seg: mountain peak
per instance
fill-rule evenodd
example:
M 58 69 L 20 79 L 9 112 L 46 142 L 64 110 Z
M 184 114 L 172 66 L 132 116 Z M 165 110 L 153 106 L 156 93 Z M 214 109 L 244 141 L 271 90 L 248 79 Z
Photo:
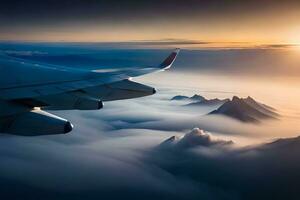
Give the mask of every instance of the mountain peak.
M 226 102 L 230 100 L 228 99 L 217 99 L 219 98 L 209 99 L 203 98 L 203 100 L 190 103 L 185 105 L 186 106 L 220 106 Z
M 171 100 L 187 100 L 199 102 L 205 100 L 206 100 L 206 98 L 200 95 L 196 94 L 194 94 L 194 95 L 190 97 L 182 95 L 178 95 L 171 98 Z
M 232 118 L 234 118 L 243 122 L 260 122 L 260 120 L 265 119 L 275 119 L 278 114 L 269 109 L 265 106 L 262 104 L 257 102 L 252 98 L 249 96 L 246 98 L 240 98 L 236 96 L 234 96 L 231 101 L 228 101 L 222 105 L 222 106 L 215 110 L 209 113 L 210 114 L 220 114 L 228 116 Z
M 239 97 L 235 96 L 233 96 L 232 101 L 240 101 L 241 99 Z
M 201 101 L 206 100 L 206 98 L 200 95 L 194 94 L 196 95 L 194 95 L 191 97 L 189 98 L 196 101 Z
M 162 142 L 159 146 L 162 147 L 168 147 L 168 146 L 176 144 L 179 139 L 179 137 L 177 136 L 172 136 Z

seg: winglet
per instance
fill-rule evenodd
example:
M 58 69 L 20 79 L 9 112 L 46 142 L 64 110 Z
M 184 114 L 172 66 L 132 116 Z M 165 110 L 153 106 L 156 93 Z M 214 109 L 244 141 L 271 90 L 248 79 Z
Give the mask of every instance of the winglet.
M 179 48 L 176 48 L 164 61 L 160 64 L 160 68 L 165 69 L 169 69 L 172 65 L 176 58 L 180 50 Z

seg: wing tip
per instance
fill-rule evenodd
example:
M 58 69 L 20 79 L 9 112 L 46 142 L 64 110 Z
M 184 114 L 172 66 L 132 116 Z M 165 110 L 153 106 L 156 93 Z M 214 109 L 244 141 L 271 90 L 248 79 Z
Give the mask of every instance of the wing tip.
M 173 52 L 177 53 L 177 55 L 180 51 L 180 48 L 175 48 Z
M 180 51 L 180 48 L 175 48 L 177 49 L 174 49 L 170 55 L 160 64 L 160 66 L 163 70 L 168 69 L 171 67 L 177 56 Z

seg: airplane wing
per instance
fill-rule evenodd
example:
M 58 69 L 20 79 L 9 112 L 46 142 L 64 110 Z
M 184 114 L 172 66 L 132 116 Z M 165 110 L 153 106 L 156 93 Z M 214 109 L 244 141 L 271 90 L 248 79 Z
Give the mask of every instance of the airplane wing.
M 72 130 L 72 124 L 66 120 L 48 113 L 43 110 L 71 110 L 75 109 L 82 110 L 88 110 L 101 109 L 103 105 L 102 101 L 109 101 L 133 98 L 155 94 L 155 89 L 145 85 L 131 81 L 130 78 L 170 68 L 179 52 L 177 48 L 158 66 L 138 68 L 127 68 L 108 70 L 93 70 L 77 69 L 26 60 L 12 57 L 4 54 L 0 54 L 0 132 L 25 135 L 36 135 L 66 133 Z

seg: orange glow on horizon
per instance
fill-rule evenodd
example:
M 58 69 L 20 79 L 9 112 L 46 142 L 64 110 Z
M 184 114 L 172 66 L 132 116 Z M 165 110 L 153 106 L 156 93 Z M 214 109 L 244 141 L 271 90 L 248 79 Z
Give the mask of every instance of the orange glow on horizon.
M 71 22 L 68 24 L 34 25 L 30 27 L 25 26 L 8 29 L 3 28 L 0 35 L 0 40 L 36 41 L 65 42 L 117 42 L 147 40 L 160 40 L 166 38 L 178 38 L 188 40 L 194 40 L 208 42 L 214 42 L 210 46 L 219 45 L 230 44 L 230 46 L 255 46 L 269 44 L 300 44 L 300 27 L 299 23 L 300 13 L 296 8 L 286 8 L 282 9 L 274 10 L 252 14 L 240 14 L 240 16 L 230 15 L 222 16 L 222 12 L 219 16 L 212 16 L 208 18 L 199 14 L 199 16 L 189 16 L 169 19 L 138 21 L 131 20 L 126 23 L 121 23 L 120 21 L 110 22 Z

